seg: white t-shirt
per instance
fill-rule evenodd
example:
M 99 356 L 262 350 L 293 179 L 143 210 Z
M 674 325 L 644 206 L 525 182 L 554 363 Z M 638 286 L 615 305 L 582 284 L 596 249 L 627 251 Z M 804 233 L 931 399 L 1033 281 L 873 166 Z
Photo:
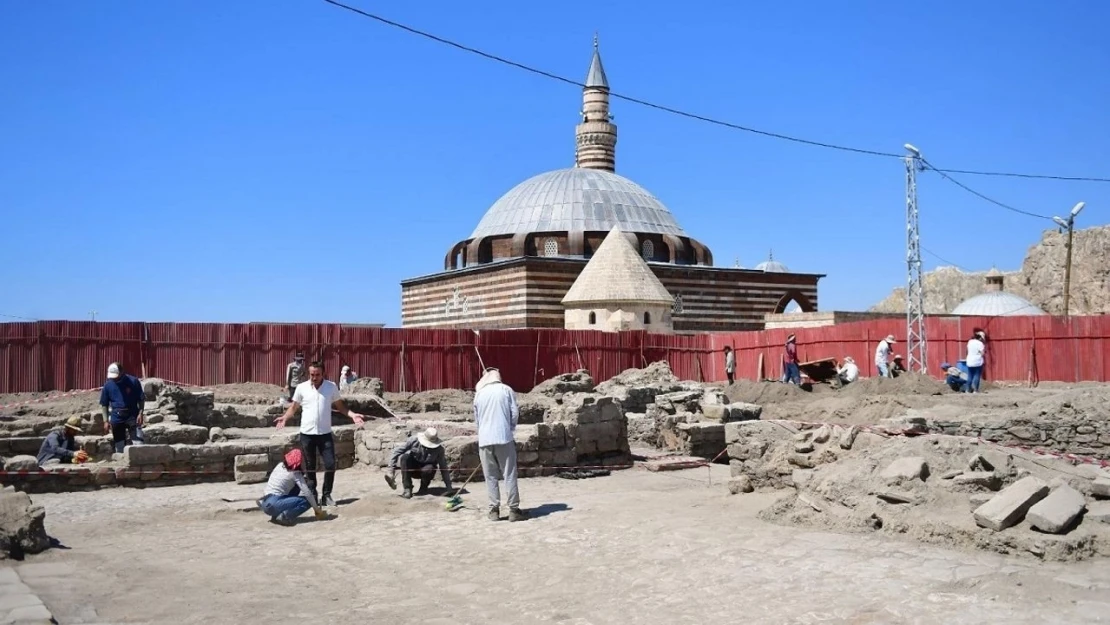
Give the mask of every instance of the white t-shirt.
M 967 352 L 966 363 L 968 367 L 980 367 L 984 365 L 984 358 L 985 346 L 983 342 L 974 338 L 967 342 Z
M 324 380 L 318 390 L 310 380 L 297 385 L 292 400 L 301 406 L 300 432 L 307 435 L 326 434 L 332 431 L 331 415 L 333 403 L 341 398 L 341 394 L 337 386 L 329 380 Z
M 840 370 L 840 376 L 847 382 L 853 382 L 857 380 L 859 376 L 859 369 L 857 365 L 849 362 L 843 365 Z
M 891 351 L 891 346 L 885 339 L 880 341 L 875 352 L 875 365 L 887 365 Z

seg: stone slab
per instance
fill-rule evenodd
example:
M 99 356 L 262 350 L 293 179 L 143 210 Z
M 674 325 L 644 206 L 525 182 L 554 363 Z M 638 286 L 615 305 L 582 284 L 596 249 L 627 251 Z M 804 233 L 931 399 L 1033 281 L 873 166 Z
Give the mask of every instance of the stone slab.
M 0 622 L 21 623 L 54 623 L 53 616 L 45 606 L 41 605 L 17 608 L 8 612 L 7 619 Z
M 973 472 L 963 473 L 954 477 L 952 481 L 955 485 L 966 488 L 996 491 L 1001 487 L 1001 479 L 992 472 L 986 471 L 977 471 Z
M 1110 524 L 1110 502 L 1095 502 L 1087 505 L 1087 512 L 1084 516 L 1084 522 L 1092 521 Z
M 17 584 L 22 582 L 13 568 L 2 568 L 0 571 L 0 586 L 11 584 Z
M 924 458 L 920 457 L 904 457 L 896 460 L 886 467 L 882 472 L 880 477 L 888 481 L 903 481 L 920 479 L 924 480 L 928 475 L 928 467 Z
M 654 460 L 650 460 L 643 463 L 644 468 L 651 472 L 673 471 L 701 467 L 707 464 L 705 459 L 696 457 L 684 456 L 673 456 Z
M 969 496 L 970 511 L 973 512 L 991 499 L 995 495 L 988 493 L 976 493 Z
M 1110 498 L 1110 478 L 1104 477 L 1098 477 L 1092 484 L 1092 494 L 1097 497 L 1104 498 Z
M 11 594 L 0 597 L 0 614 L 2 614 L 18 608 L 39 606 L 43 605 L 42 601 L 35 595 L 31 593 L 23 593 L 21 594 Z
M 975 522 L 979 525 L 995 531 L 1001 531 L 1013 526 L 1022 521 L 1031 507 L 1049 495 L 1049 488 L 1046 482 L 1033 476 L 1028 476 L 1005 488 L 973 512 Z
M 1046 497 L 1031 507 L 1025 516 L 1033 527 L 1044 532 L 1056 534 L 1066 533 L 1085 508 L 1086 504 L 1084 496 L 1068 485 L 1064 484 L 1057 487 Z
M 133 467 L 145 465 L 168 464 L 173 461 L 174 451 L 172 447 L 168 445 L 143 444 L 145 445 L 130 445 L 125 448 L 123 454 L 123 461 L 126 467 Z

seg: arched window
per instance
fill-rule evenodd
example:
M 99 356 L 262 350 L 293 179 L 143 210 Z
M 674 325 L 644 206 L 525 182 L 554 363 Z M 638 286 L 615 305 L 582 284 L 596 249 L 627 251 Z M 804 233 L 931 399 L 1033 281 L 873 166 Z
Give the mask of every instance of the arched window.
M 672 314 L 681 314 L 683 311 L 683 303 L 681 294 L 675 295 L 674 301 L 672 307 Z
M 596 324 L 596 313 L 592 312 L 590 312 L 588 316 L 588 322 L 591 326 L 592 325 Z
M 558 248 L 558 244 L 557 240 L 553 238 L 550 238 L 545 241 L 543 251 L 543 255 L 547 257 L 551 257 L 558 256 L 559 253 Z
M 643 323 L 648 326 L 651 322 L 651 318 L 650 313 L 645 311 L 643 317 Z
M 644 240 L 642 246 L 642 256 L 646 262 L 647 261 L 652 260 L 654 256 L 654 246 L 652 240 Z

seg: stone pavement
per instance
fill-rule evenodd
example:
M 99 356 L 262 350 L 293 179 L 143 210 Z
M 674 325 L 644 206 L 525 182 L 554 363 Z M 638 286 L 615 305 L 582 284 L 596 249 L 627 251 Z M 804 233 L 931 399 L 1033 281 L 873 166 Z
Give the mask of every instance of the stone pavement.
M 46 562 L 18 564 L 12 567 L 0 568 L 0 625 L 95 624 L 104 625 L 93 607 L 80 600 L 69 590 L 72 580 L 78 576 L 78 571 L 71 564 Z

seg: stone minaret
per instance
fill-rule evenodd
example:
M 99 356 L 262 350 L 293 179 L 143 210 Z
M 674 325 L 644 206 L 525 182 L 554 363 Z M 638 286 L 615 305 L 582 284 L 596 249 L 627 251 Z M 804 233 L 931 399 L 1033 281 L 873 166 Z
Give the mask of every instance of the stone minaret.
M 609 87 L 598 49 L 598 40 L 595 34 L 593 56 L 585 83 L 583 98 L 582 122 L 576 126 L 576 167 L 596 169 L 615 172 L 615 148 L 617 140 L 617 126 L 610 122 L 609 105 Z

